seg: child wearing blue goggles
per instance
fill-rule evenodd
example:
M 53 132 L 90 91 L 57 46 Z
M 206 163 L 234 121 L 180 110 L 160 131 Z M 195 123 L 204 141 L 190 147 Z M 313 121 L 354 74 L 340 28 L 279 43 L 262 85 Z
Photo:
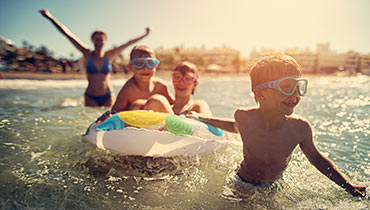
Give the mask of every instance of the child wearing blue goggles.
M 129 64 L 130 64 L 135 67 L 135 68 L 139 70 L 139 69 L 143 69 L 145 66 L 146 65 L 148 69 L 153 69 L 160 63 L 158 59 L 150 57 L 139 57 L 132 60 L 131 60 Z

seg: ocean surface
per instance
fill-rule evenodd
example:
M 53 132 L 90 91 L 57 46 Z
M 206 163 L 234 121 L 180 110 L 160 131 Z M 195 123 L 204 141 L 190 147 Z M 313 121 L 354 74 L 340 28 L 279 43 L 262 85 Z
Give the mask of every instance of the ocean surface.
M 83 94 L 87 84 L 87 80 L 0 80 L 0 209 L 258 209 L 370 209 L 370 198 L 361 199 L 353 197 L 328 179 L 311 165 L 297 146 L 290 163 L 282 178 L 277 183 L 278 188 L 273 190 L 263 189 L 254 189 L 242 194 L 236 189 L 234 179 L 236 170 L 242 159 L 242 149 L 240 145 L 232 145 L 210 154 L 192 157 L 154 158 L 127 157 L 102 151 L 84 139 L 83 135 L 90 124 L 106 110 L 101 108 L 89 108 L 83 106 Z M 370 184 L 370 76 L 339 77 L 331 76 L 309 77 L 308 93 L 296 108 L 295 113 L 308 119 L 313 127 L 316 145 L 321 152 L 330 158 L 352 183 L 361 184 Z M 256 105 L 250 92 L 250 80 L 246 77 L 221 77 L 219 78 L 202 78 L 193 98 L 206 100 L 215 116 L 232 118 L 235 108 Z M 124 83 L 126 79 L 113 79 L 113 90 L 117 93 Z M 239 135 L 231 135 L 235 140 L 240 141 Z M 165 82 L 172 88 L 170 80 L 165 78 Z

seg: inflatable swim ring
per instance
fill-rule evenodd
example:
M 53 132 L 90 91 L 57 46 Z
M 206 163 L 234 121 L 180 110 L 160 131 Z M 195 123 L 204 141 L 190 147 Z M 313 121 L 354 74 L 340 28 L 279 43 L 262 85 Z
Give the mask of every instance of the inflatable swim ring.
M 223 130 L 193 119 L 185 118 L 187 117 L 162 113 L 146 111 L 123 111 L 112 116 L 102 123 L 92 123 L 87 130 L 85 136 L 88 141 L 94 144 L 99 148 L 120 153 L 126 155 L 157 156 L 163 156 L 165 157 L 185 155 L 194 155 L 212 152 L 229 144 L 228 136 Z

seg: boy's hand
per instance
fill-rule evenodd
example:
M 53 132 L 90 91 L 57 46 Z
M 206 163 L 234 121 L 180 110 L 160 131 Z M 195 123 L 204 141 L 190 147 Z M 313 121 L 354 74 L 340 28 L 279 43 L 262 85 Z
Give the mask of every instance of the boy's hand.
M 199 119 L 199 115 L 200 116 L 197 112 L 187 110 L 179 114 L 182 115 L 180 114 L 184 115 L 189 118 L 195 119 Z
M 118 112 L 111 110 L 110 110 L 108 111 L 107 111 L 96 120 L 95 123 L 102 122 L 103 122 L 108 118 L 112 116 L 114 114 Z
M 348 189 L 347 187 L 346 191 L 350 193 L 353 196 L 365 197 L 367 192 L 366 191 L 367 186 L 365 185 L 353 185 Z

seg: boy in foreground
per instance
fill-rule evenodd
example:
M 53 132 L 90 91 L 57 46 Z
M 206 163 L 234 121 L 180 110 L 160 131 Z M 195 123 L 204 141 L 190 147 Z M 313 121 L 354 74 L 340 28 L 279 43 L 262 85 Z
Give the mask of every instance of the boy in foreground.
M 244 158 L 238 170 L 237 174 L 242 181 L 256 186 L 260 185 L 265 186 L 280 178 L 289 163 L 292 152 L 298 144 L 312 165 L 331 180 L 354 196 L 359 196 L 364 197 L 366 194 L 366 186 L 351 184 L 329 159 L 320 153 L 314 145 L 311 126 L 307 120 L 297 115 L 292 115 L 295 107 L 306 92 L 307 88 L 307 80 L 300 78 L 301 74 L 301 68 L 297 62 L 290 56 L 279 55 L 264 58 L 257 62 L 250 73 L 252 88 L 256 102 L 260 105 L 257 108 L 237 109 L 234 115 L 235 121 L 231 120 L 201 116 L 193 112 L 187 115 L 207 123 L 231 132 L 239 132 L 242 138 Z
M 128 65 L 129 70 L 133 72 L 134 75 L 126 82 L 122 88 L 119 93 L 116 101 L 111 110 L 105 112 L 102 116 L 98 118 L 96 122 L 102 122 L 113 114 L 122 111 L 138 109 L 142 109 L 146 102 L 150 97 L 157 97 L 157 100 L 167 100 L 171 104 L 173 104 L 174 100 L 167 87 L 162 81 L 158 79 L 153 77 L 159 64 L 159 60 L 156 57 L 154 52 L 151 48 L 144 46 L 137 46 L 132 49 L 130 56 L 130 61 Z

